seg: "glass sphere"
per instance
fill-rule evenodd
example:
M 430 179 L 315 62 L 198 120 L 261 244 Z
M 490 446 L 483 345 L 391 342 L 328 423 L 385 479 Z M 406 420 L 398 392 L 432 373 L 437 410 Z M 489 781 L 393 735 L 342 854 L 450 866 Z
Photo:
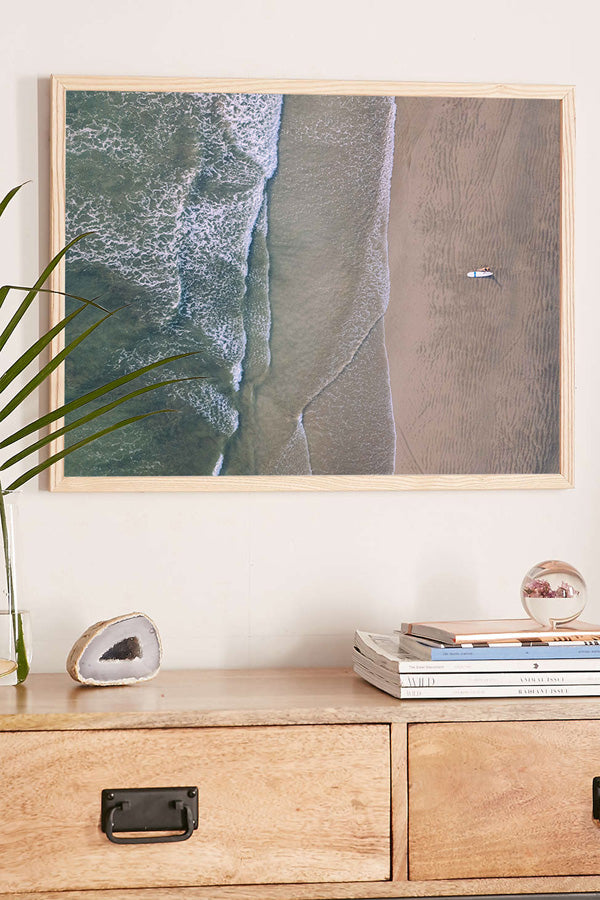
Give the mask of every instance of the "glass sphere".
M 580 572 L 568 563 L 557 560 L 549 560 L 540 563 L 530 569 L 524 577 L 521 587 L 521 600 L 526 613 L 541 625 L 555 629 L 579 617 L 586 603 L 586 584 Z

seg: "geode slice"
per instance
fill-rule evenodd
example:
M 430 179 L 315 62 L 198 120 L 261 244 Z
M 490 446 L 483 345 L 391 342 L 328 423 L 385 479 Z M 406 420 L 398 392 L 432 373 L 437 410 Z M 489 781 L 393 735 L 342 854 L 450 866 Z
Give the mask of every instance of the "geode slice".
M 162 645 L 156 624 L 147 616 L 140 613 L 132 613 L 97 623 L 89 627 L 74 644 L 67 659 L 66 669 L 73 679 L 83 684 L 98 686 L 125 685 L 151 679 L 158 673 L 162 658 Z

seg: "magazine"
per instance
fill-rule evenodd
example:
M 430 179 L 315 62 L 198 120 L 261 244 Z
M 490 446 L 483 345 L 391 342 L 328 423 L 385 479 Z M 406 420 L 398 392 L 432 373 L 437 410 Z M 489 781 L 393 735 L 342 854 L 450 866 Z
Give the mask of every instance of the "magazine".
M 402 673 L 463 672 L 497 672 L 520 671 L 524 672 L 569 671 L 600 671 L 600 656 L 573 657 L 561 658 L 519 657 L 512 659 L 483 659 L 478 655 L 441 661 L 427 656 L 431 648 L 421 645 L 420 649 L 425 655 L 421 657 L 413 655 L 403 648 L 399 649 L 399 639 L 397 635 L 382 634 L 356 630 L 354 644 L 361 654 L 373 660 L 393 672 Z M 412 651 L 415 640 L 408 637 Z

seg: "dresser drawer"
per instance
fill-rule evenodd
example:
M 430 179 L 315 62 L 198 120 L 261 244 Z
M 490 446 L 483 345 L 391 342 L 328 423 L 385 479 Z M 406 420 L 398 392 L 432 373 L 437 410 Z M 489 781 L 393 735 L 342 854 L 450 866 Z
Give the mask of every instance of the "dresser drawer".
M 438 879 L 600 874 L 600 829 L 592 817 L 592 778 L 600 774 L 600 721 L 502 722 L 409 725 L 409 876 L 416 880 Z
M 385 725 L 324 725 L 109 731 L 0 733 L 0 892 L 191 885 L 385 880 L 390 878 L 390 805 L 389 728 Z M 118 846 L 109 842 L 100 826 L 102 789 L 198 786 L 199 826 L 188 841 L 177 843 Z

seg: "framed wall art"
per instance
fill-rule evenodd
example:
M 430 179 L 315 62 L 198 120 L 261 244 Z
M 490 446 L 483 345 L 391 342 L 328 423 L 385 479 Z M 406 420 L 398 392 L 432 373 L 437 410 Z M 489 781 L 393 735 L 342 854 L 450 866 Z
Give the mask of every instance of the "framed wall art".
M 121 308 L 72 354 L 52 382 L 52 407 L 138 367 L 174 353 L 195 353 L 161 373 L 161 378 L 191 377 L 131 401 L 130 415 L 156 405 L 173 410 L 107 435 L 54 465 L 51 486 L 54 490 L 355 490 L 455 488 L 562 488 L 573 483 L 573 183 L 574 93 L 571 87 L 497 85 L 71 77 L 52 79 L 52 253 L 81 232 L 91 232 L 70 250 L 52 285 L 55 290 L 99 300 L 106 309 Z M 65 300 L 58 295 L 53 302 L 53 325 L 64 315 Z M 86 326 L 81 315 L 67 331 L 66 342 Z

